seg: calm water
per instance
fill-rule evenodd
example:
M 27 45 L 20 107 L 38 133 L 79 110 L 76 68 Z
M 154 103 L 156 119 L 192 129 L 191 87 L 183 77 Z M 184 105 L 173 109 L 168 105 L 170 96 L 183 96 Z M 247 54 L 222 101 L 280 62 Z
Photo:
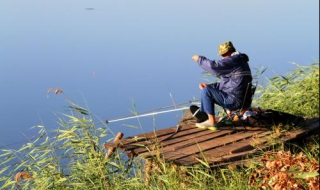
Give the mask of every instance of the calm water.
M 33 0 L 25 1 L 19 0 L 15 1 L 1 0 L 0 5 L 0 119 L 0 146 L 27 139 L 37 132 L 30 127 L 40 124 L 46 126 L 49 132 L 58 128 L 56 113 L 66 113 L 67 108 L 66 97 L 82 107 L 88 107 L 97 121 L 130 114 L 133 109 L 131 101 L 135 102 L 137 111 L 145 111 L 172 104 L 172 99 L 177 103 L 184 102 L 199 97 L 198 83 L 204 80 L 201 69 L 191 59 L 192 54 L 200 54 L 212 59 L 217 59 L 217 44 L 231 39 L 238 51 L 249 54 L 251 68 L 268 67 L 267 73 L 261 79 L 286 72 L 295 67 L 289 62 L 296 62 L 302 65 L 307 65 L 319 59 L 319 0 L 304 1 L 292 0 L 278 1 L 274 0 L 237 2 L 229 0 L 225 1 L 162 1 L 108 1 L 104 0 L 86 1 L 47 1 Z M 156 116 L 155 125 L 151 117 L 141 119 L 143 131 L 151 131 L 153 127 L 162 128 L 176 125 L 181 116 L 181 112 Z M 115 133 L 121 131 L 127 135 L 140 134 L 141 130 L 128 128 L 124 124 L 140 126 L 136 120 L 129 120 L 121 122 L 108 124 Z M 47 94 L 47 90 L 53 87 L 62 89 L 66 95 Z

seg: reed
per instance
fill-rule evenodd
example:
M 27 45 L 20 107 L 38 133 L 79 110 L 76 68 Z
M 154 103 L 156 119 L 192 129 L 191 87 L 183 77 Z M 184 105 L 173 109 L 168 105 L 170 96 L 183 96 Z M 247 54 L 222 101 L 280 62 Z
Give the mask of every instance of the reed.
M 315 63 L 308 66 L 301 66 L 295 63 L 293 63 L 296 67 L 296 69 L 290 71 L 284 75 L 279 75 L 271 78 L 267 80 L 265 87 L 260 86 L 258 94 L 256 101 L 260 107 L 273 109 L 297 115 L 308 117 L 319 117 L 319 61 Z

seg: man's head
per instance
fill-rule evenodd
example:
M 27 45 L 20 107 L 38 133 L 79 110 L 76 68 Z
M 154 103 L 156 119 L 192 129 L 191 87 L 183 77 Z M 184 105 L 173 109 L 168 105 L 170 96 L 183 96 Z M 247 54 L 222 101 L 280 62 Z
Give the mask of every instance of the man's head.
M 223 57 L 236 51 L 236 50 L 233 45 L 231 41 L 227 41 L 223 43 L 221 43 L 218 47 L 218 51 L 220 52 L 217 54 Z

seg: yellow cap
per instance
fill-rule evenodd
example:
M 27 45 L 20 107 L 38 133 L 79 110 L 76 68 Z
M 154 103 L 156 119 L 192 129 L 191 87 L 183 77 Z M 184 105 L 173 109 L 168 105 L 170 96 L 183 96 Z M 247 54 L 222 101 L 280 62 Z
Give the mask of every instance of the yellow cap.
M 221 43 L 218 47 L 218 51 L 219 51 L 218 55 L 220 55 L 220 56 L 226 53 L 231 50 L 235 51 L 235 49 L 231 41 L 227 41 L 223 43 Z

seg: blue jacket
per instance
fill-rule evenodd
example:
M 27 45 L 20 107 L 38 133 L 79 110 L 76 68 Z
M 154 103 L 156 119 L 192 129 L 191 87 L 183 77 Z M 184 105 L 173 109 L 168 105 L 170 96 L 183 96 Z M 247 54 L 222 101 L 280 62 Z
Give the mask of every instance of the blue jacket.
M 247 55 L 239 52 L 235 52 L 229 57 L 224 59 L 218 60 L 210 60 L 203 56 L 199 56 L 198 63 L 202 68 L 210 73 L 215 76 L 220 77 L 220 82 L 214 84 L 216 88 L 228 94 L 232 99 L 238 103 L 242 104 L 245 97 L 248 98 L 248 94 L 251 99 L 251 94 L 247 84 L 252 82 L 252 77 L 250 68 L 248 63 L 249 59 Z

